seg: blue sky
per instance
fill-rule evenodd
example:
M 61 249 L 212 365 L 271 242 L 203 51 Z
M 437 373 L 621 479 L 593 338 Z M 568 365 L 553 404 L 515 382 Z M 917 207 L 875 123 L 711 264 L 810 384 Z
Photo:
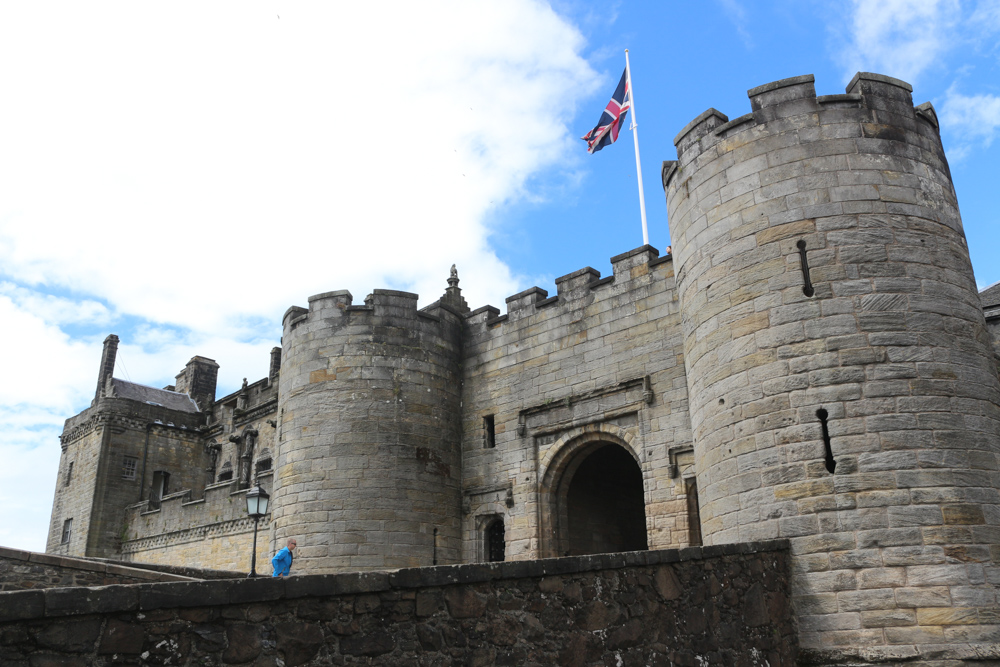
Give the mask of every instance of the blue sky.
M 425 304 L 439 297 L 454 262 L 470 305 L 504 306 L 504 297 L 535 284 L 554 292 L 554 278 L 588 265 L 609 274 L 609 257 L 642 244 L 632 135 L 591 157 L 579 138 L 595 124 L 624 67 L 624 48 L 630 50 L 651 243 L 662 251 L 670 242 L 660 177 L 660 162 L 674 158 L 673 136 L 709 106 L 735 117 L 750 111 L 746 89 L 778 79 L 814 73 L 818 94 L 840 93 L 857 70 L 885 73 L 912 83 L 915 103 L 931 101 L 937 109 L 980 287 L 1000 281 L 1000 210 L 996 197 L 1000 163 L 1000 0 L 857 0 L 850 2 L 707 0 L 700 2 L 399 2 L 375 13 L 364 3 L 171 3 L 160 8 L 129 3 L 11 3 L 0 8 L 0 247 L 0 332 L 8 380 L 0 385 L 0 475 L 0 545 L 43 551 L 55 480 L 62 420 L 90 405 L 104 336 L 116 332 L 122 339 L 116 376 L 164 387 L 195 353 L 221 363 L 219 396 L 267 373 L 268 351 L 279 341 L 281 313 L 315 293 L 347 288 L 359 302 L 374 287 L 416 290 Z

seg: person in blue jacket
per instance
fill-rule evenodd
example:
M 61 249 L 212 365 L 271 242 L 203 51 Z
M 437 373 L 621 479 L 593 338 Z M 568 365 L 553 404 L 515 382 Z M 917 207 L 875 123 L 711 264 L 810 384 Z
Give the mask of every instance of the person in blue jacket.
M 297 541 L 293 538 L 289 538 L 287 542 L 287 546 L 278 551 L 272 559 L 273 572 L 272 577 L 286 577 L 289 575 L 291 566 L 293 561 L 293 552 L 297 545 Z

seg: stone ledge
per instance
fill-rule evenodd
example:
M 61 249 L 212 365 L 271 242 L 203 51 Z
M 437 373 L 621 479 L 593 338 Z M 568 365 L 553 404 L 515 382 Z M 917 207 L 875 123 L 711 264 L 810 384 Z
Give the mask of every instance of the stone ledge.
M 772 91 L 791 86 L 816 82 L 813 74 L 804 75 L 787 78 L 775 81 L 752 88 L 747 91 L 748 97 L 753 97 Z
M 253 603 L 307 597 L 381 592 L 393 589 L 409 589 L 566 574 L 709 559 L 732 555 L 788 551 L 788 540 L 767 541 L 660 550 L 602 554 L 497 563 L 480 563 L 403 569 L 395 571 L 293 576 L 287 579 L 264 577 L 253 579 L 239 578 L 208 581 L 187 581 L 72 588 L 55 588 L 44 591 L 17 591 L 0 593 L 0 621 L 97 613 Z
M 0 558 L 9 558 L 15 560 L 20 560 L 27 561 L 29 556 L 32 552 L 4 547 L 0 547 Z
M 179 571 L 167 571 L 167 567 L 159 571 L 154 567 L 144 567 L 137 565 L 104 559 L 93 559 L 26 551 L 22 550 L 0 547 L 0 559 L 6 559 L 75 570 L 94 572 L 114 576 L 128 577 L 153 581 L 189 581 L 200 577 L 183 574 Z

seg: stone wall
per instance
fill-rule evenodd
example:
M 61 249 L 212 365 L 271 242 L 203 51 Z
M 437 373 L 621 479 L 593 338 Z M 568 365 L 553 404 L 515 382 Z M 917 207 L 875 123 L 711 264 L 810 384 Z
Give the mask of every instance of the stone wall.
M 171 474 L 168 490 L 191 489 L 199 496 L 205 484 L 206 457 L 198 431 L 202 418 L 199 413 L 188 413 L 127 399 L 103 396 L 98 398 L 94 406 L 67 420 L 62 437 L 62 453 L 46 552 L 62 555 L 108 557 L 116 555 L 122 538 L 124 507 L 148 497 L 154 471 L 165 470 Z M 73 520 L 69 542 L 62 542 L 63 527 L 67 519 Z M 133 468 L 127 472 L 122 465 L 126 456 L 133 460 Z M 69 476 L 70 463 L 74 469 Z
M 193 499 L 190 491 L 178 493 L 164 498 L 157 509 L 151 509 L 146 501 L 127 508 L 123 542 L 121 548 L 123 561 L 240 571 L 249 572 L 255 522 L 246 513 L 245 489 L 239 489 L 237 479 L 206 486 L 203 498 Z M 270 514 L 260 519 L 257 528 L 257 570 L 270 575 L 270 559 L 276 551 Z M 257 479 L 263 488 L 270 489 L 273 472 L 259 474 Z
M 789 611 L 787 582 L 788 554 L 783 543 L 760 543 L 481 565 L 446 566 L 377 573 L 297 576 L 286 580 L 261 579 L 0 593 L 0 663 L 16 667 L 38 664 L 103 665 L 112 663 L 297 665 L 344 664 L 411 665 L 685 665 L 724 664 L 790 667 L 795 659 L 794 633 Z
M 463 370 L 463 422 L 464 560 L 484 560 L 482 529 L 498 516 L 506 526 L 508 560 L 558 556 L 575 550 L 567 512 L 567 486 L 574 470 L 599 446 L 610 443 L 629 453 L 641 472 L 647 537 L 650 549 L 688 545 L 684 483 L 669 471 L 676 450 L 691 447 L 679 315 L 671 257 L 659 258 L 656 248 L 645 246 L 612 258 L 613 275 L 603 278 L 589 267 L 556 279 L 556 296 L 535 287 L 508 298 L 506 315 L 489 306 L 475 310 L 467 317 Z M 483 421 L 492 415 L 496 441 L 487 444 Z
M 126 584 L 159 581 L 180 581 L 193 579 L 191 571 L 186 574 L 163 572 L 129 567 L 123 564 L 60 556 L 0 547 L 0 591 L 35 590 L 58 587 L 101 586 L 113 584 Z
M 934 110 L 928 103 L 914 107 L 909 84 L 880 74 L 858 73 L 843 94 L 817 97 L 812 75 L 773 82 L 748 91 L 752 112 L 733 120 L 710 108 L 677 136 L 678 162 L 665 164 L 664 176 L 677 271 L 701 510 L 706 544 L 788 537 L 795 559 L 793 598 L 803 648 L 836 650 L 863 645 L 936 646 L 941 656 L 961 657 L 973 646 L 990 653 L 1000 649 L 1000 384 Z
M 281 365 L 279 435 L 272 517 L 278 544 L 293 536 L 299 539 L 302 569 L 320 573 L 455 563 L 460 561 L 460 506 L 461 460 L 460 444 L 462 315 L 460 309 L 439 303 L 418 311 L 416 294 L 375 289 L 363 305 L 352 305 L 352 294 L 342 291 L 310 296 L 308 309 L 294 307 L 285 314 Z

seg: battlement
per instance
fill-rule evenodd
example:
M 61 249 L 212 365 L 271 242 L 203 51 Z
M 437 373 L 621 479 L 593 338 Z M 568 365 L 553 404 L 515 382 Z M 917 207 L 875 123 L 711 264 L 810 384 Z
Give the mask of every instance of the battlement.
M 638 277 L 648 275 L 651 270 L 672 260 L 670 254 L 661 258 L 657 249 L 648 245 L 611 257 L 613 275 L 602 278 L 600 272 L 588 266 L 555 279 L 557 294 L 549 297 L 547 290 L 535 286 L 506 298 L 507 314 L 500 315 L 500 310 L 491 305 L 481 307 L 465 315 L 467 323 L 474 332 L 494 329 L 506 323 L 513 323 L 544 311 L 557 318 L 563 311 L 562 306 L 573 307 L 574 303 L 591 295 L 594 291 L 613 285 L 624 285 Z
M 361 305 L 353 305 L 353 296 L 348 290 L 339 290 L 322 293 L 308 297 L 309 307 L 292 306 L 286 312 L 282 320 L 285 331 L 292 331 L 307 320 L 322 320 L 331 325 L 342 319 L 341 324 L 360 323 L 372 318 L 386 318 L 404 320 L 423 320 L 429 322 L 441 322 L 441 317 L 438 311 L 443 310 L 451 312 L 457 316 L 462 314 L 455 304 L 449 303 L 448 293 L 442 300 L 437 301 L 422 309 L 418 309 L 419 294 L 387 289 L 374 289 Z
M 613 275 L 602 278 L 600 271 L 588 266 L 555 279 L 557 294 L 550 297 L 547 290 L 534 286 L 506 298 L 506 313 L 501 315 L 499 309 L 488 304 L 471 311 L 455 307 L 448 299 L 449 295 L 421 309 L 416 306 L 420 295 L 408 292 L 375 288 L 362 305 L 354 305 L 352 293 L 346 290 L 325 292 L 308 297 L 309 307 L 291 306 L 281 319 L 287 332 L 310 320 L 325 320 L 330 323 L 340 320 L 359 323 L 370 317 L 385 317 L 439 322 L 441 317 L 438 311 L 443 310 L 464 318 L 467 324 L 477 330 L 482 327 L 492 329 L 506 322 L 512 323 L 546 309 L 556 313 L 561 312 L 558 305 L 566 305 L 588 296 L 595 290 L 615 285 L 623 285 L 638 277 L 647 275 L 651 270 L 672 261 L 672 255 L 660 257 L 657 248 L 647 245 L 611 257 Z
M 202 498 L 193 498 L 192 489 L 184 489 L 165 496 L 159 501 L 159 507 L 153 508 L 147 500 L 128 506 L 125 511 L 125 526 L 122 537 L 122 553 L 128 558 L 145 551 L 202 541 L 209 537 L 223 535 L 240 535 L 253 531 L 253 520 L 247 516 L 245 496 L 248 489 L 239 489 L 237 480 L 216 483 L 206 486 Z M 272 472 L 261 472 L 257 479 L 266 487 L 271 487 Z M 259 530 L 267 530 L 270 516 L 263 518 L 258 526 Z
M 912 87 L 901 80 L 875 73 L 858 72 L 847 86 L 845 94 L 817 96 L 812 75 L 797 76 L 761 85 L 747 91 L 751 104 L 751 113 L 732 119 L 716 109 L 710 108 L 691 121 L 674 138 L 679 161 L 664 161 L 662 176 L 665 189 L 677 171 L 677 166 L 690 163 L 708 152 L 713 159 L 716 155 L 712 148 L 737 133 L 750 131 L 762 124 L 804 114 L 814 114 L 824 110 L 845 109 L 866 111 L 864 120 L 871 126 L 866 128 L 866 136 L 904 141 L 899 133 L 887 133 L 884 127 L 897 126 L 918 132 L 929 139 L 938 139 L 939 126 L 936 113 L 929 102 L 914 107 L 912 101 Z

